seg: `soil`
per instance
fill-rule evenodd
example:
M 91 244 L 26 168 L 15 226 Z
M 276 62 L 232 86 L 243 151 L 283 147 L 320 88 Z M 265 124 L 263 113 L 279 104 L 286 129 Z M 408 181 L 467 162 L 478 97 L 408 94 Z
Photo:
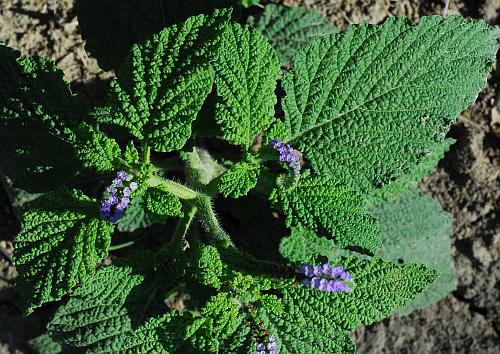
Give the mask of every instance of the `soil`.
M 448 135 L 458 140 L 440 163 L 436 171 L 423 182 L 422 189 L 435 197 L 455 218 L 452 253 L 457 273 L 457 290 L 441 301 L 426 309 L 414 312 L 408 316 L 392 317 L 371 326 L 360 328 L 353 336 L 361 353 L 500 353 L 500 110 L 499 97 L 500 71 L 494 71 L 488 80 L 488 86 L 480 95 L 475 105 L 463 113 Z M 28 55 L 41 55 L 54 59 L 64 71 L 74 90 L 85 93 L 93 102 L 102 99 L 106 84 L 113 73 L 100 70 L 95 60 L 88 57 L 84 49 L 84 42 L 81 38 L 73 0 L 0 0 L 0 40 Z M 378 23 L 392 15 L 404 15 L 416 21 L 423 15 L 459 13 L 464 16 L 483 19 L 498 26 L 500 18 L 500 0 L 467 0 L 445 1 L 349 0 L 283 0 L 285 4 L 315 8 L 326 16 L 342 31 L 350 24 L 362 22 Z M 42 332 L 45 321 L 44 314 L 23 318 L 15 304 L 17 294 L 12 288 L 16 275 L 11 259 L 13 250 L 11 242 L 19 226 L 5 192 L 0 187 L 0 353 L 32 353 L 27 341 Z

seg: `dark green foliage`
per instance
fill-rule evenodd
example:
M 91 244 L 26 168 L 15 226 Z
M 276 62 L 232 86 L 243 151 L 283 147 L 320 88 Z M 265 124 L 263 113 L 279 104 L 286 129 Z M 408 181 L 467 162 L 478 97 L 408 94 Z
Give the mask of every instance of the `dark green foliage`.
M 77 191 L 64 191 L 47 195 L 38 200 L 39 204 L 24 214 L 21 229 L 14 242 L 15 252 L 14 259 L 19 275 L 16 283 L 21 295 L 21 301 L 25 312 L 30 313 L 36 308 L 47 302 L 59 300 L 76 285 L 94 273 L 96 264 L 106 257 L 113 229 L 112 225 L 100 219 L 98 215 L 99 204 Z
M 213 0 L 209 1 L 189 0 L 143 0 L 139 1 L 131 0 L 121 0 L 119 7 L 114 0 L 77 0 L 76 4 L 79 24 L 82 32 L 82 36 L 86 41 L 86 48 L 93 57 L 97 58 L 100 67 L 106 70 L 113 70 L 118 71 L 128 55 L 133 45 L 148 39 L 154 34 L 159 32 L 165 27 L 182 22 L 191 16 L 210 13 L 216 8 L 222 8 L 229 7 L 238 2 L 231 0 Z
M 456 277 L 452 259 L 450 254 L 452 227 L 452 219 L 451 215 L 443 211 L 439 203 L 427 195 L 422 195 L 419 191 L 414 189 L 389 202 L 372 207 L 371 213 L 379 222 L 382 233 L 382 251 L 380 256 L 393 261 L 406 263 L 415 262 L 421 263 L 432 269 L 438 271 L 439 275 L 426 291 L 420 294 L 407 306 L 399 310 L 398 313 L 407 314 L 415 309 L 424 308 L 441 299 L 456 288 Z
M 67 83 L 63 79 L 63 72 L 50 60 L 36 57 L 20 58 L 20 52 L 0 45 L 0 166 L 4 173 L 12 179 L 14 185 L 31 192 L 47 192 L 65 184 L 74 177 L 80 167 L 94 168 L 100 171 L 109 171 L 113 162 L 121 153 L 115 141 L 109 138 L 86 123 L 88 104 L 83 98 L 72 94 Z
M 60 344 L 56 342 L 47 334 L 43 334 L 29 341 L 32 348 L 37 352 L 41 354 L 56 354 L 61 353 L 62 349 Z
M 191 124 L 212 88 L 213 77 L 209 63 L 216 58 L 221 40 L 230 11 L 218 11 L 213 15 L 201 15 L 189 18 L 185 23 L 167 27 L 148 41 L 133 46 L 130 55 L 119 71 L 118 79 L 111 82 L 110 105 L 94 111 L 94 116 L 97 121 L 126 128 L 130 134 L 143 142 L 147 142 L 152 149 L 163 152 L 181 149 L 191 134 Z
M 327 177 L 303 176 L 295 186 L 279 185 L 269 197 L 274 206 L 283 210 L 286 216 L 286 222 L 289 227 L 294 227 L 300 225 L 312 230 L 317 231 L 334 240 L 336 245 L 341 248 L 352 247 L 359 247 L 374 253 L 380 245 L 380 232 L 374 220 L 366 211 L 363 198 L 357 193 Z
M 297 51 L 311 43 L 314 39 L 337 32 L 337 29 L 325 18 L 321 14 L 314 10 L 296 6 L 290 7 L 270 3 L 264 7 L 264 11 L 257 21 L 253 17 L 249 18 L 248 23 L 253 26 L 267 38 L 276 51 L 283 66 L 288 66 L 292 63 Z

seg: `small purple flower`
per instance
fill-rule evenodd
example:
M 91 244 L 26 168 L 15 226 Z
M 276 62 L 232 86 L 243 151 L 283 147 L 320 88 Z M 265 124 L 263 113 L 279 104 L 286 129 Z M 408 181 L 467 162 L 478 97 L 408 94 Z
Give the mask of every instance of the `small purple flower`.
M 112 184 L 106 189 L 107 197 L 101 199 L 101 205 L 100 214 L 101 218 L 108 221 L 114 225 L 119 220 L 126 208 L 130 203 L 131 192 L 137 188 L 137 183 L 134 181 L 130 182 L 128 186 L 124 186 L 124 181 L 128 174 L 124 171 L 119 171 L 116 178 L 112 181 Z
M 270 336 L 268 339 L 267 347 L 266 345 L 262 343 L 258 343 L 256 346 L 256 350 L 257 354 L 275 354 L 277 353 L 276 348 L 276 342 L 274 337 Z
M 334 267 L 328 263 L 323 264 L 323 266 L 315 265 L 313 266 L 306 263 L 299 267 L 299 272 L 303 273 L 307 278 L 300 281 L 305 287 L 311 287 L 322 291 L 333 292 L 343 292 L 348 293 L 352 291 L 350 285 L 354 285 L 351 275 L 341 266 L 336 266 Z
M 115 187 L 119 187 L 121 186 L 123 181 L 122 180 L 122 179 L 117 178 L 112 181 L 112 186 Z
M 265 349 L 265 345 L 262 343 L 258 343 L 256 347 L 256 349 L 259 353 L 259 351 L 264 351 Z
M 122 170 L 117 172 L 117 177 L 122 180 L 124 180 L 127 176 L 128 175 L 127 172 L 126 172 Z
M 295 175 L 299 175 L 300 165 L 300 159 L 296 151 L 288 144 L 285 145 L 284 143 L 276 139 L 272 139 L 269 143 L 270 147 L 276 150 L 278 150 L 279 154 L 279 161 L 282 162 L 287 163 L 293 171 Z
M 130 187 L 125 187 L 123 190 L 123 196 L 125 197 L 129 197 L 131 195 L 131 191 Z

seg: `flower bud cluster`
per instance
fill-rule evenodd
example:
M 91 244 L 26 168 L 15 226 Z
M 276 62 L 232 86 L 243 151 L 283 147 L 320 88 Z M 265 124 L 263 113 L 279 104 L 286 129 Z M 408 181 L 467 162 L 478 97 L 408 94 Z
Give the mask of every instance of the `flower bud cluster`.
M 300 159 L 296 151 L 288 144 L 285 145 L 283 142 L 276 139 L 272 139 L 269 143 L 270 147 L 274 149 L 279 151 L 279 161 L 282 162 L 287 163 L 293 171 L 295 175 L 299 175 L 300 165 Z
M 256 350 L 257 354 L 277 354 L 275 337 L 271 336 L 270 335 L 267 345 L 263 343 L 258 343 L 256 346 Z
M 137 189 L 138 185 L 135 181 L 129 181 L 131 176 L 130 176 L 124 171 L 119 171 L 116 178 L 112 181 L 112 185 L 107 188 L 101 201 L 100 215 L 102 219 L 106 220 L 114 224 L 119 220 L 126 208 L 130 203 L 130 197 L 133 191 Z
M 348 293 L 352 291 L 351 287 L 354 283 L 349 273 L 341 266 L 333 266 L 327 262 L 323 266 L 317 265 L 303 264 L 298 270 L 308 278 L 301 281 L 303 285 L 324 291 L 331 292 L 343 292 Z

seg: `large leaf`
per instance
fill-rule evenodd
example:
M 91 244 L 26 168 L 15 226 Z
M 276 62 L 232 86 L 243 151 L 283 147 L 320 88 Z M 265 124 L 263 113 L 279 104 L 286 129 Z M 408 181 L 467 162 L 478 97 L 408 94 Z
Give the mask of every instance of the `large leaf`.
M 146 42 L 134 45 L 128 58 L 118 74 L 118 79 L 111 82 L 110 106 L 98 110 L 94 113 L 98 121 L 124 127 L 134 136 L 140 140 L 147 143 L 155 150 L 164 152 L 181 148 L 191 134 L 191 125 L 212 87 L 213 79 L 210 62 L 216 58 L 221 38 L 229 16 L 229 11 L 218 11 L 213 15 L 201 15 L 192 17 L 181 24 L 175 24 L 166 28 Z
M 461 111 L 471 104 L 485 84 L 497 51 L 500 29 L 491 27 L 482 21 L 470 21 L 454 16 L 447 19 L 439 17 L 423 17 L 418 25 L 413 25 L 405 18 L 391 17 L 382 25 L 362 25 L 350 26 L 346 33 L 330 35 L 316 40 L 309 46 L 299 52 L 294 63 L 294 69 L 285 76 L 283 83 L 286 94 L 283 102 L 287 131 L 286 142 L 302 151 L 318 173 L 327 174 L 363 190 L 382 186 L 413 170 L 418 163 L 443 140 L 447 129 Z
M 456 277 L 452 259 L 450 254 L 453 217 L 451 215 L 443 211 L 439 203 L 428 195 L 422 195 L 416 188 L 394 200 L 380 205 L 374 206 L 371 211 L 372 215 L 378 220 L 382 233 L 382 252 L 380 256 L 386 259 L 402 263 L 418 262 L 424 264 L 428 267 L 436 270 L 440 274 L 426 291 L 421 294 L 408 305 L 397 312 L 407 314 L 415 309 L 424 308 L 441 299 L 456 288 Z
M 364 249 L 374 253 L 380 245 L 380 232 L 374 220 L 367 212 L 363 198 L 357 193 L 346 187 L 335 182 L 330 177 L 321 177 L 303 176 L 296 185 L 291 186 L 278 184 L 277 188 L 273 190 L 269 198 L 275 207 L 280 208 L 286 214 L 286 223 L 288 227 L 302 226 L 307 229 L 312 230 L 333 240 L 339 248 L 355 247 Z
M 287 66 L 291 64 L 298 50 L 308 45 L 313 39 L 337 32 L 337 29 L 324 17 L 317 11 L 298 6 L 289 7 L 270 3 L 265 6 L 262 14 L 257 21 L 251 16 L 248 22 L 264 35 L 275 49 L 282 65 Z
M 355 285 L 351 293 L 330 293 L 307 287 L 300 284 L 292 284 L 288 281 L 276 285 L 278 290 L 283 294 L 282 302 L 284 306 L 283 313 L 261 313 L 265 323 L 270 331 L 277 339 L 279 353 L 356 353 L 348 334 L 361 324 L 367 325 L 382 319 L 392 313 L 397 308 L 406 304 L 425 289 L 436 277 L 436 273 L 422 265 L 410 264 L 403 266 L 398 266 L 390 262 L 385 262 L 377 258 L 370 260 L 361 260 L 357 257 L 337 258 L 335 264 L 341 264 L 352 275 Z
M 76 350 L 87 353 L 102 353 L 106 352 L 119 353 L 123 342 L 130 334 L 132 330 L 131 321 L 126 308 L 124 304 L 132 289 L 142 281 L 142 277 L 133 274 L 131 268 L 110 266 L 100 270 L 81 287 L 76 289 L 70 294 L 70 298 L 57 311 L 48 326 L 49 331 L 52 337 L 63 345 L 66 350 Z
M 62 186 L 75 176 L 76 171 L 82 167 L 94 168 L 101 171 L 113 170 L 113 162 L 121 154 L 117 143 L 86 123 L 88 104 L 83 98 L 72 94 L 68 84 L 63 79 L 63 72 L 50 60 L 37 57 L 20 58 L 20 52 L 0 44 L 0 166 L 5 174 L 12 178 L 14 185 L 31 192 L 46 192 Z
M 216 8 L 227 8 L 237 2 L 232 0 L 213 0 L 209 1 L 189 0 L 121 0 L 118 7 L 115 0 L 76 0 L 76 6 L 79 24 L 81 28 L 82 36 L 86 41 L 86 50 L 97 59 L 100 67 L 106 70 L 112 69 L 117 72 L 125 60 L 132 46 L 147 39 L 167 26 L 182 22 L 191 16 L 210 13 Z
M 59 300 L 76 285 L 94 273 L 96 264 L 106 257 L 111 239 L 113 228 L 111 224 L 99 218 L 99 203 L 88 198 L 77 191 L 55 193 L 42 197 L 36 201 L 40 204 L 24 214 L 21 230 L 16 237 L 14 244 L 15 249 L 14 260 L 19 276 L 16 283 L 21 296 L 21 301 L 26 313 L 29 313 L 46 302 Z
M 277 79 L 280 73 L 279 63 L 276 54 L 265 38 L 254 29 L 242 26 L 236 23 L 232 23 L 227 27 L 218 60 L 214 64 L 216 74 L 215 81 L 220 102 L 216 105 L 215 118 L 223 133 L 224 138 L 234 144 L 242 144 L 249 148 L 256 135 L 268 128 L 274 119 L 274 106 L 276 102 L 276 97 L 274 93 Z

